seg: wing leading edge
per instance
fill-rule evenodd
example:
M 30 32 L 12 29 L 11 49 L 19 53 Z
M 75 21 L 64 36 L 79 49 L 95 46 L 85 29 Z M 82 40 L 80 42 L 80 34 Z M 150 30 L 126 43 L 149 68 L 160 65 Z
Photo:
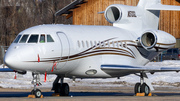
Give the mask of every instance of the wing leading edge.
M 0 72 L 13 72 L 15 71 L 9 68 L 0 68 Z
M 101 69 L 104 70 L 116 71 L 121 70 L 133 71 L 134 72 L 139 73 L 143 71 L 148 72 L 159 72 L 172 71 L 176 71 L 176 72 L 180 71 L 180 67 L 158 67 L 150 66 L 152 67 L 148 66 L 135 66 L 121 65 L 111 65 L 103 64 L 102 66 L 101 64 Z

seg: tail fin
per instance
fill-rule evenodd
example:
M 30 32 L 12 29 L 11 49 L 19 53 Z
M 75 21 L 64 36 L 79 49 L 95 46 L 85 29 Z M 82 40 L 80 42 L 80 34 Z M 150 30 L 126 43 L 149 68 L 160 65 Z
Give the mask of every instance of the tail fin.
M 161 0 L 140 0 L 137 6 L 137 7 L 141 9 L 144 14 L 143 19 L 143 29 L 158 29 L 159 21 L 160 10 L 173 10 L 180 11 L 180 6 L 163 5 L 161 4 Z

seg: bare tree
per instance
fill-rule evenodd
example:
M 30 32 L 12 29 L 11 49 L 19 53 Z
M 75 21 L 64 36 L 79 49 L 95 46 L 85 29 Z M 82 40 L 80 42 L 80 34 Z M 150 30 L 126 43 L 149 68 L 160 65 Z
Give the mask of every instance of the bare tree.
M 0 41 L 0 45 L 7 46 L 9 46 L 13 41 L 19 32 L 23 31 L 23 30 L 36 25 L 45 24 L 50 24 L 54 23 L 59 24 L 72 24 L 72 19 L 65 20 L 67 19 L 64 17 L 58 16 L 54 16 L 55 12 L 59 10 L 73 1 L 74 0 L 0 0 Z

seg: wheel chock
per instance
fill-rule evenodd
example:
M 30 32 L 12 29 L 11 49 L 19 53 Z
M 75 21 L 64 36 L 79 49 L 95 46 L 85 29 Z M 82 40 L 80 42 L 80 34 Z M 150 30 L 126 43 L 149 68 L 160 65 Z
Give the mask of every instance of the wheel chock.
M 53 93 L 52 96 L 58 96 L 59 98 L 60 94 L 58 93 Z
M 145 93 L 137 93 L 136 96 L 145 96 Z M 149 93 L 148 96 L 152 96 L 152 93 Z
M 28 98 L 36 98 L 35 95 L 28 95 Z M 43 96 L 42 94 L 40 98 L 43 98 Z
M 148 96 L 152 96 L 152 93 L 149 93 Z
M 136 96 L 145 96 L 145 93 L 137 93 Z

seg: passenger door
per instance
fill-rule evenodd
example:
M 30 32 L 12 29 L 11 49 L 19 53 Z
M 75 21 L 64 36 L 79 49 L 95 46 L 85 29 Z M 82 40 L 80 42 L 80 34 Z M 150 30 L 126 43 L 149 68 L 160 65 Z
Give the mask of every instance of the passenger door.
M 60 41 L 61 47 L 60 51 L 61 49 L 61 56 L 60 54 L 61 58 L 60 56 L 60 62 L 58 63 L 58 67 L 61 69 L 65 66 L 69 58 L 70 50 L 70 46 L 68 38 L 65 33 L 61 32 L 57 32 L 57 35 Z

